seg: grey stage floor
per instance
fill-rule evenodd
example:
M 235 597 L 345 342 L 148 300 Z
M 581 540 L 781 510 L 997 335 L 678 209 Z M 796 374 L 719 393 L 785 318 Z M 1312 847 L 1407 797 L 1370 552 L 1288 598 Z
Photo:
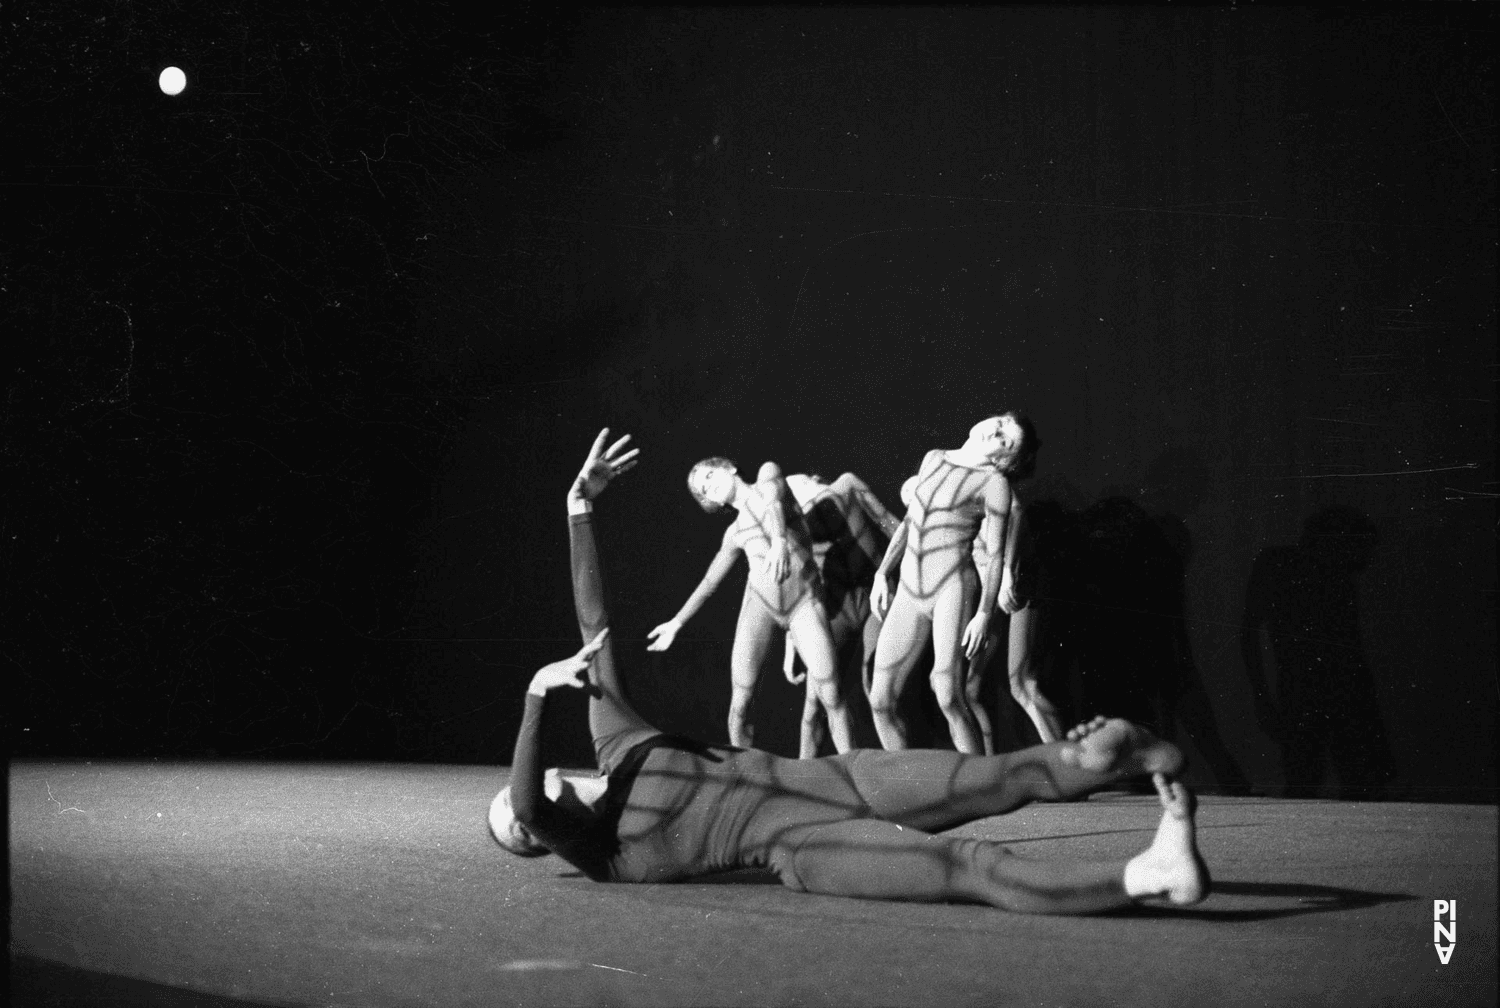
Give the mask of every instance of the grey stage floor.
M 38 960 L 175 988 L 280 1005 L 410 1006 L 415 1005 L 1484 1005 L 1496 1003 L 1496 811 L 1495 807 L 1204 798 L 1200 814 L 1202 848 L 1215 874 L 1216 892 L 1190 910 L 1151 909 L 1089 918 L 1027 917 L 976 906 L 883 903 L 797 894 L 756 873 L 674 885 L 601 885 L 576 876 L 555 857 L 524 861 L 504 854 L 487 838 L 485 810 L 507 771 L 485 767 L 360 764 L 20 762 L 10 765 L 11 951 L 35 973 Z M 1035 856 L 1126 857 L 1146 844 L 1158 816 L 1152 799 L 1113 793 L 1083 803 L 1036 806 L 955 832 L 1004 840 Z M 1458 942 L 1449 964 L 1440 964 L 1431 935 L 1434 899 L 1458 900 Z M 147 996 L 137 1003 L 191 1003 Z

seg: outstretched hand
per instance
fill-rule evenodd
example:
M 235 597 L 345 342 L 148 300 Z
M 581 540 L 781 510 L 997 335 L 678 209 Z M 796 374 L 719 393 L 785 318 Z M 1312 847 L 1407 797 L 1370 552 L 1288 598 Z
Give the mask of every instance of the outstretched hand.
M 632 437 L 628 434 L 620 438 L 606 450 L 604 446 L 609 434 L 609 427 L 600 431 L 591 448 L 589 455 L 570 489 L 570 495 L 585 500 L 591 500 L 598 496 L 614 477 L 634 467 L 638 460 L 639 448 L 619 454 Z
M 546 665 L 535 674 L 527 691 L 541 697 L 552 689 L 561 687 L 580 688 L 588 685 L 587 670 L 604 645 L 609 631 L 607 627 L 573 656 Z

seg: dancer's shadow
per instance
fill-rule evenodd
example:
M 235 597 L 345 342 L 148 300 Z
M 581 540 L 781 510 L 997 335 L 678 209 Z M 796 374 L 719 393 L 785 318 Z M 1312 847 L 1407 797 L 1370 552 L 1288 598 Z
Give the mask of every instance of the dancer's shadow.
M 1268 920 L 1309 914 L 1363 909 L 1386 903 L 1410 901 L 1419 897 L 1405 893 L 1386 893 L 1315 884 L 1288 882 L 1248 882 L 1215 880 L 1209 900 L 1205 905 L 1190 907 L 1144 905 L 1112 911 L 1107 916 L 1185 917 L 1208 922 L 1235 922 Z M 1275 901 L 1278 905 L 1256 908 L 1217 909 L 1212 905 L 1215 897 L 1247 897 Z
M 1331 762 L 1338 781 L 1340 799 L 1380 800 L 1397 773 L 1360 630 L 1358 579 L 1371 560 L 1379 540 L 1377 528 L 1366 514 L 1352 507 L 1332 505 L 1308 517 L 1298 543 L 1267 548 L 1256 559 L 1248 587 L 1240 646 L 1262 730 L 1281 743 L 1283 769 L 1290 797 L 1317 796 Z M 1268 636 L 1273 663 L 1264 661 L 1261 632 Z M 1272 690 L 1270 669 L 1276 673 Z

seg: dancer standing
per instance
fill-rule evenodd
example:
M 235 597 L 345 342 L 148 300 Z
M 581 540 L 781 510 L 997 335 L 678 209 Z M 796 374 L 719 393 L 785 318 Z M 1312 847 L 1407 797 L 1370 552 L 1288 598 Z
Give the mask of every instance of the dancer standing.
M 575 604 L 585 647 L 574 656 L 545 667 L 531 679 L 509 784 L 490 805 L 490 830 L 503 848 L 525 856 L 557 853 L 596 881 L 662 883 L 733 868 L 770 867 L 791 890 L 897 900 L 980 902 L 1019 912 L 1089 914 L 1159 897 L 1180 905 L 1198 902 L 1208 893 L 1209 876 L 1196 847 L 1191 793 L 1171 778 L 1183 765 L 1180 751 L 1125 721 L 1098 718 L 1070 733 L 1069 741 L 1000 756 L 970 757 L 949 751 L 857 752 L 808 761 L 783 759 L 758 750 L 713 747 L 658 733 L 628 705 L 614 663 L 590 504 L 614 477 L 636 464 L 637 451 L 621 452 L 629 436 L 604 449 L 609 431 L 602 431 L 567 497 Z M 1140 773 L 1153 776 L 1164 812 L 1152 845 L 1131 859 L 1105 862 L 1055 861 L 1019 856 L 997 842 L 939 837 L 930 832 L 1013 809 L 1033 800 L 1070 797 Z M 588 688 L 590 728 L 603 777 L 583 778 L 543 772 L 539 754 L 550 692 L 565 687 Z
M 776 463 L 764 463 L 753 486 L 740 479 L 733 461 L 716 457 L 697 462 L 688 475 L 688 490 L 709 514 L 730 506 L 739 513 L 724 533 L 720 549 L 699 585 L 673 618 L 650 631 L 648 651 L 667 651 L 679 631 L 723 581 L 742 552 L 748 558 L 750 570 L 740 610 L 731 659 L 732 690 L 728 721 L 730 743 L 744 748 L 753 745 L 754 732 L 748 709 L 776 628 L 786 629 L 808 666 L 809 687 L 826 713 L 835 747 L 840 754 L 853 748 L 849 712 L 838 682 L 836 656 L 828 620 L 820 600 L 820 581 L 805 520 Z
M 929 451 L 915 477 L 906 518 L 892 538 L 872 588 L 872 606 L 884 619 L 877 648 L 870 700 L 877 732 L 885 749 L 906 748 L 908 729 L 898 709 L 898 700 L 927 640 L 933 643 L 934 663 L 929 679 L 957 750 L 970 754 L 983 753 L 983 743 L 964 693 L 965 659 L 972 659 L 983 643 L 1000 590 L 1011 527 L 1012 493 L 1002 469 L 1022 448 L 1024 434 L 1014 414 L 1006 413 L 975 423 L 964 445 L 955 451 Z M 982 582 L 970 552 L 983 526 L 988 567 Z M 893 599 L 886 576 L 900 562 L 900 580 Z
M 1063 736 L 1056 707 L 1042 694 L 1038 681 L 1035 648 L 1040 600 L 1032 597 L 1037 572 L 1021 568 L 1033 566 L 1035 559 L 1023 560 L 1021 546 L 1025 541 L 1025 511 L 1016 492 L 1016 485 L 1033 474 L 1041 442 L 1032 423 L 1027 418 L 1011 413 L 1022 433 L 1021 446 L 1001 467 L 1012 490 L 1011 534 L 1006 537 L 1006 554 L 1003 560 L 999 605 L 1008 618 L 1003 638 L 1001 632 L 989 632 L 978 653 L 970 660 L 965 682 L 965 695 L 980 730 L 986 755 L 994 752 L 993 728 L 984 701 L 987 669 L 1004 639 L 1010 695 L 1028 716 L 1043 743 L 1057 741 Z M 991 567 L 985 549 L 988 538 L 983 527 L 974 542 L 973 559 L 982 581 Z
M 862 480 L 852 473 L 844 473 L 830 485 L 816 475 L 793 474 L 786 480 L 805 517 L 823 587 L 823 600 L 837 656 L 841 693 L 852 703 L 855 688 L 867 696 L 881 620 L 873 614 L 869 602 L 871 585 L 890 538 L 900 524 Z M 815 758 L 823 738 L 823 714 L 817 691 L 808 688 L 801 718 L 800 757 Z M 796 648 L 788 634 L 783 668 L 790 682 L 801 682 L 795 674 Z

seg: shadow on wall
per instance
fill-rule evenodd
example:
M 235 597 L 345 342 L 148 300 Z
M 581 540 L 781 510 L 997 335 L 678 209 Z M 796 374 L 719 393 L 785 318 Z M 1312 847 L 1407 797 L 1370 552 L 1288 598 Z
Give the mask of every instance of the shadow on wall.
M 1208 480 L 1208 468 L 1192 450 L 1166 453 L 1152 464 L 1140 490 L 1109 489 L 1091 504 L 1068 482 L 1055 477 L 1036 480 L 1026 497 L 1027 535 L 1023 540 L 1021 563 L 1034 569 L 1037 630 L 1036 672 L 1043 693 L 1058 705 L 1068 724 L 1098 713 L 1129 718 L 1174 741 L 1186 735 L 1202 754 L 1221 789 L 1230 793 L 1248 793 L 1250 783 L 1220 735 L 1213 709 L 1191 654 L 1184 607 L 1185 573 L 1194 547 L 1185 519 L 1201 504 Z
M 1256 714 L 1262 730 L 1280 744 L 1287 797 L 1319 797 L 1330 762 L 1337 778 L 1338 798 L 1378 801 L 1397 774 L 1359 627 L 1358 576 L 1368 566 L 1380 538 L 1368 515 L 1352 507 L 1334 505 L 1309 516 L 1297 544 L 1267 548 L 1256 558 L 1247 591 L 1241 643 L 1245 667 L 1256 698 Z M 1266 673 L 1261 634 L 1268 638 L 1274 663 L 1274 686 Z

